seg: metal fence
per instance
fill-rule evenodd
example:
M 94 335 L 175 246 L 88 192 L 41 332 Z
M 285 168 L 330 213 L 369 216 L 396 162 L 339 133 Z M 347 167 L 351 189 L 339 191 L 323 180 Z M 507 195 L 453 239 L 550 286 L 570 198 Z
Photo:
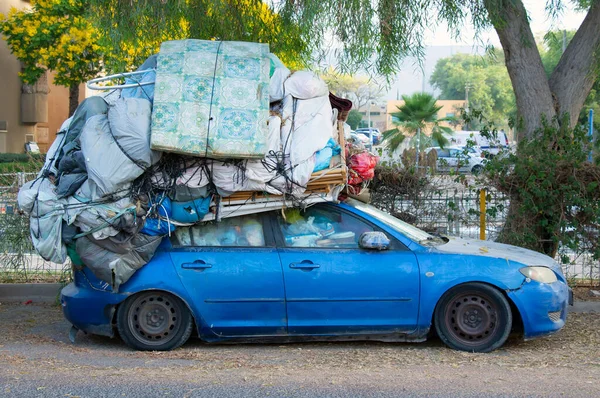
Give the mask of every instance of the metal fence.
M 35 252 L 30 238 L 28 218 L 17 214 L 16 199 L 19 187 L 35 177 L 35 173 L 16 173 L 14 174 L 0 174 L 0 282 L 49 282 L 66 281 L 70 276 L 70 263 L 58 264 L 46 261 Z M 427 189 L 415 198 L 397 200 L 395 214 L 401 214 L 402 218 L 426 230 L 454 236 L 473 238 L 480 238 L 480 223 L 479 190 L 452 183 L 445 183 L 443 178 L 435 183 L 436 189 Z M 566 275 L 569 279 L 600 284 L 600 261 L 592 259 L 592 255 L 583 248 L 575 252 L 561 247 L 559 251 L 559 258 L 567 258 L 569 263 L 562 265 Z M 492 190 L 486 194 L 486 221 L 485 225 L 486 239 L 495 240 L 505 221 L 509 203 L 508 197 Z
M 395 213 L 408 221 L 425 230 L 458 237 L 479 239 L 481 230 L 480 217 L 480 189 L 462 187 L 451 184 L 445 185 L 423 191 L 416 199 L 401 198 L 395 202 Z M 561 263 L 566 277 L 573 283 L 600 285 L 600 261 L 593 259 L 593 255 L 582 246 L 576 252 L 560 245 L 556 260 Z M 486 191 L 485 206 L 485 222 L 484 227 L 486 240 L 496 240 L 505 222 L 510 202 L 508 197 L 493 190 Z
M 36 178 L 36 173 L 12 173 L 8 174 L 0 174 L 0 283 L 64 282 L 70 278 L 70 263 L 62 264 L 53 263 L 45 260 L 36 253 L 30 237 L 28 217 L 18 214 L 16 200 L 19 188 L 28 181 Z

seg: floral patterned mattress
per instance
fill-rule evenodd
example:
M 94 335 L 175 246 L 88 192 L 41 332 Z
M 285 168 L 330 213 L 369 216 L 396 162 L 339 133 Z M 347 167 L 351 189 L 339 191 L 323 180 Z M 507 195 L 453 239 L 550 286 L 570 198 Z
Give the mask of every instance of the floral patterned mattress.
M 270 66 L 268 45 L 260 43 L 189 40 L 162 42 L 158 58 L 151 132 L 151 149 L 203 157 L 224 158 L 263 158 L 267 149 L 266 141 L 268 133 L 267 120 L 269 116 L 269 74 Z

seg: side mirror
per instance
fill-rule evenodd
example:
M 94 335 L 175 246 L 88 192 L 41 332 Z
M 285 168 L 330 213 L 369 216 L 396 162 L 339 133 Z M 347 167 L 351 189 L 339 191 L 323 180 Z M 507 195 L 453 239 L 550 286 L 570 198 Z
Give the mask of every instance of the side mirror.
M 366 232 L 360 235 L 359 242 L 359 246 L 361 249 L 374 250 L 385 250 L 389 249 L 390 243 L 390 239 L 382 232 Z

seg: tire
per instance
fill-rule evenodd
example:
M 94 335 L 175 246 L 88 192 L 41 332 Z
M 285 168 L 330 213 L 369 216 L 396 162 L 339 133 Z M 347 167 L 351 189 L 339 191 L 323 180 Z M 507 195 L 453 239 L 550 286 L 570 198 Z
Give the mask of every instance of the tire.
M 474 175 L 477 175 L 481 173 L 483 169 L 484 168 L 480 165 L 476 165 L 471 169 L 471 173 Z
M 444 294 L 436 306 L 434 317 L 435 328 L 440 339 L 449 347 L 457 350 L 473 352 L 490 352 L 502 346 L 509 336 L 512 326 L 512 314 L 509 303 L 502 293 L 492 286 L 480 283 L 469 283 L 454 287 Z
M 119 306 L 117 313 L 117 327 L 122 340 L 130 347 L 136 350 L 168 351 L 181 346 L 189 339 L 193 326 L 193 320 L 190 312 L 185 304 L 178 298 L 168 293 L 157 291 L 140 292 L 128 298 L 124 303 Z

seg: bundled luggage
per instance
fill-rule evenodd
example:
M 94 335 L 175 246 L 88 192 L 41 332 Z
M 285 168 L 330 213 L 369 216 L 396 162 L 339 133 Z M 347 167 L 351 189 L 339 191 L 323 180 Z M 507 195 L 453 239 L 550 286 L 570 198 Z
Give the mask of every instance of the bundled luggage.
M 83 101 L 69 120 L 65 121 L 47 154 L 45 164 L 36 179 L 22 186 L 18 199 L 20 210 L 30 216 L 32 240 L 38 253 L 47 260 L 62 263 L 70 256 L 75 264 L 84 264 L 116 291 L 137 270 L 151 259 L 163 236 L 171 234 L 177 227 L 287 207 L 305 207 L 317 202 L 336 201 L 347 180 L 346 150 L 344 122 L 352 102 L 331 95 L 324 81 L 310 71 L 291 72 L 268 49 L 268 45 L 258 43 L 182 40 L 162 43 L 159 55 L 152 56 L 135 72 L 128 75 L 118 94 L 91 97 Z M 360 181 L 368 180 L 370 163 L 358 157 Z M 110 77 L 90 81 L 89 88 L 98 88 L 97 83 Z

